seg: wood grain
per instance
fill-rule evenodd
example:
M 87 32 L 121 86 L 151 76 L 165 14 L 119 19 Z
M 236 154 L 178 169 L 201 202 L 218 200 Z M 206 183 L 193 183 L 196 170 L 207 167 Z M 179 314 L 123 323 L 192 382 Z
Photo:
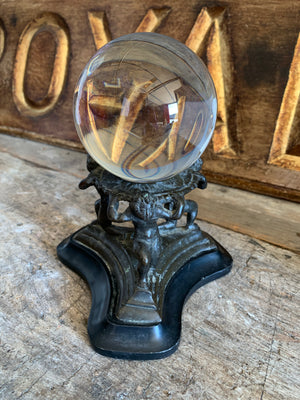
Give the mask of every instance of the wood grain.
M 194 190 L 188 197 L 197 202 L 198 206 L 198 218 L 251 236 L 253 237 L 300 253 L 300 209 L 298 204 L 283 200 L 271 198 L 267 196 L 255 194 L 240 190 L 210 183 L 205 191 Z
M 63 20 L 59 15 L 51 13 L 44 13 L 29 23 L 25 28 L 20 37 L 17 49 L 13 73 L 13 82 L 12 89 L 14 101 L 17 108 L 20 113 L 28 117 L 37 117 L 49 113 L 53 108 L 57 102 L 60 95 L 63 89 L 66 78 L 69 52 L 69 40 L 68 29 Z M 51 79 L 50 80 L 47 94 L 41 101 L 33 102 L 28 99 L 24 90 L 24 83 L 28 59 L 28 54 L 31 43 L 36 35 L 45 30 L 51 32 L 55 37 L 56 45 L 56 49 Z
M 297 42 L 300 29 L 300 3 L 295 0 L 282 1 L 276 0 L 245 2 L 241 0 L 215 1 L 192 0 L 186 3 L 178 0 L 166 0 L 163 4 L 158 0 L 133 1 L 105 0 L 100 3 L 95 0 L 58 2 L 54 0 L 37 0 L 34 8 L 31 1 L 25 0 L 16 6 L 16 2 L 4 0 L 0 5 L 1 20 L 0 29 L 0 67 L 2 82 L 0 89 L 0 127 L 8 133 L 76 147 L 80 146 L 74 127 L 72 112 L 72 99 L 76 82 L 84 66 L 97 48 L 111 39 L 138 30 L 151 30 L 171 36 L 190 45 L 204 59 L 214 78 L 219 100 L 219 114 L 214 138 L 204 155 L 206 175 L 211 181 L 292 200 L 300 201 L 299 156 L 300 142 L 299 131 L 300 111 L 297 93 L 298 78 L 296 57 L 298 49 Z M 39 55 L 34 49 L 37 38 L 26 36 L 27 29 L 43 19 L 47 15 L 43 29 L 51 34 L 52 20 L 59 28 L 52 35 L 57 42 L 53 60 L 49 55 L 49 63 L 38 62 Z M 278 157 L 271 150 L 273 144 L 288 140 L 287 151 Z M 49 40 L 40 51 L 40 58 L 52 52 L 53 41 Z M 69 40 L 69 45 L 60 47 L 60 33 Z M 46 94 L 41 99 L 38 90 L 41 82 Z M 24 46 L 24 34 L 28 40 Z M 49 67 L 45 73 L 45 64 Z
M 300 157 L 293 155 L 287 154 L 294 135 L 296 144 L 300 143 L 300 132 L 293 132 L 293 123 L 295 118 L 300 96 L 300 34 L 299 34 L 292 61 L 287 84 L 284 94 L 279 114 L 277 121 L 269 157 L 269 163 L 281 166 L 287 168 L 291 168 L 300 171 Z
M 4 51 L 5 41 L 5 33 L 2 20 L 0 20 L 0 61 L 1 59 Z
M 232 157 L 236 154 L 231 145 L 228 128 L 228 106 L 232 100 L 232 70 L 230 53 L 228 47 L 228 39 L 224 30 L 224 15 L 225 9 L 221 7 L 212 8 L 208 9 L 203 7 L 185 43 L 188 47 L 201 57 L 204 57 L 206 50 L 207 66 L 215 85 L 217 95 L 218 105 L 217 122 L 214 134 L 212 140 L 214 153 L 227 157 Z
M 145 16 L 139 25 L 136 30 L 136 32 L 155 32 L 162 22 L 164 20 L 171 10 L 172 9 L 168 7 L 164 7 L 162 8 L 158 8 L 152 9 L 152 8 L 148 10 Z
M 187 302 L 183 314 L 182 340 L 178 351 L 170 357 L 160 361 L 136 362 L 114 360 L 97 355 L 89 344 L 86 327 L 91 301 L 88 287 L 82 279 L 58 262 L 56 255 L 56 245 L 65 237 L 94 218 L 94 202 L 96 198 L 94 191 L 80 192 L 77 187 L 80 175 L 85 174 L 85 157 L 80 153 L 4 136 L 0 153 L 0 184 L 5 190 L 0 190 L 1 252 L 0 309 L 0 358 L 0 397 L 4 399 L 42 400 L 104 399 L 156 400 L 175 399 L 221 400 L 227 399 L 298 400 L 300 384 L 299 375 L 299 255 L 238 233 L 203 222 L 199 225 L 211 234 L 231 252 L 234 260 L 233 270 L 231 274 L 200 289 Z
M 96 49 L 98 50 L 99 49 L 106 44 L 111 40 L 112 40 L 110 31 L 109 30 L 108 22 L 106 16 L 105 12 L 101 11 L 88 11 L 88 16 L 93 36 Z
M 260 195 L 237 189 L 210 183 L 206 190 L 194 190 L 187 197 L 197 202 L 198 206 L 198 218 L 205 221 L 227 228 L 299 253 L 300 249 L 300 213 L 298 204 L 280 199 L 275 199 L 264 195 Z M 65 149 L 38 143 L 31 141 L 0 134 L 0 151 L 6 152 L 17 158 L 23 159 L 37 166 L 58 171 L 63 171 L 76 177 L 79 181 L 87 175 L 85 164 L 86 155 L 75 151 L 69 151 Z M 166 148 L 168 138 L 162 143 Z

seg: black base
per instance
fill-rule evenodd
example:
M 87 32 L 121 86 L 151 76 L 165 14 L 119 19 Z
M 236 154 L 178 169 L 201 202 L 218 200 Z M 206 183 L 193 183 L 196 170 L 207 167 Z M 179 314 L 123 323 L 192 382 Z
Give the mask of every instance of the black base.
M 179 344 L 181 329 L 181 314 L 184 303 L 195 290 L 204 285 L 227 274 L 231 270 L 232 259 L 226 250 L 206 234 L 217 245 L 216 249 L 191 259 L 178 270 L 169 283 L 165 291 L 161 323 L 150 326 L 143 326 L 119 324 L 108 318 L 111 295 L 111 282 L 109 274 L 103 261 L 87 248 L 79 244 L 71 237 L 63 241 L 57 248 L 58 257 L 63 263 L 83 277 L 89 284 L 92 294 L 92 306 L 88 324 L 88 331 L 91 342 L 96 351 L 103 355 L 118 358 L 137 360 L 143 360 L 160 359 L 168 356 L 176 350 Z

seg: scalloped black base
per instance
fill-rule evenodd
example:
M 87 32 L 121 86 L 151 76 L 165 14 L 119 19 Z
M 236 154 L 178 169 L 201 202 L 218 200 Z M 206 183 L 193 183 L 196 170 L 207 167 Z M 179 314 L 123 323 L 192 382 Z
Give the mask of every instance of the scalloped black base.
M 184 303 L 195 290 L 204 285 L 229 273 L 232 265 L 232 259 L 228 252 L 220 245 L 214 241 L 217 245 L 217 249 L 193 258 L 179 269 L 168 285 L 165 292 L 162 316 L 162 322 L 152 326 L 142 326 L 118 324 L 107 318 L 111 295 L 111 287 L 109 274 L 101 258 L 96 256 L 85 247 L 72 240 L 72 236 L 61 243 L 57 248 L 58 257 L 64 264 L 84 278 L 89 284 L 92 294 L 92 305 L 88 323 L 88 331 L 91 342 L 95 350 L 102 355 L 117 358 L 139 360 L 161 359 L 170 355 L 178 348 L 181 330 L 181 314 Z

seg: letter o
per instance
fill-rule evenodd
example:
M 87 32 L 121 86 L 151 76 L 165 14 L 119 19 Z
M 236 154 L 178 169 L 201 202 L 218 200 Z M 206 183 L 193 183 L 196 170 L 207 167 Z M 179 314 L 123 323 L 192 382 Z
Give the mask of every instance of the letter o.
M 13 75 L 13 98 L 18 111 L 23 115 L 31 117 L 35 117 L 45 115 L 53 109 L 61 94 L 66 80 L 69 54 L 69 35 L 68 28 L 64 20 L 58 14 L 50 13 L 43 13 L 28 24 L 23 31 L 20 37 L 16 53 Z M 32 40 L 42 31 L 47 31 L 53 34 L 56 44 L 56 51 L 52 73 L 47 93 L 42 100 L 35 102 L 27 98 L 24 89 L 24 83 L 28 54 Z

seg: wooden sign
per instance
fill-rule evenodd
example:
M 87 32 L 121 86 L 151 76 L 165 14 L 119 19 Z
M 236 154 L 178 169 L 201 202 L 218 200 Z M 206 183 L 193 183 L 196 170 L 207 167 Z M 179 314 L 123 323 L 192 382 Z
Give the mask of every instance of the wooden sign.
M 204 172 L 208 180 L 249 190 L 300 201 L 300 38 L 300 2 L 293 0 L 286 1 L 272 0 L 249 2 L 229 0 L 225 2 L 192 0 L 186 3 L 180 0 L 154 1 L 89 0 L 84 2 L 67 0 L 62 2 L 40 0 L 33 3 L 28 0 L 20 1 L 2 1 L 0 7 L 0 67 L 1 75 L 0 98 L 0 131 L 75 148 L 81 148 L 74 126 L 72 112 L 73 92 L 80 73 L 87 62 L 96 50 L 112 39 L 131 32 L 154 31 L 171 36 L 185 43 L 204 60 L 214 80 L 218 98 L 218 119 L 212 142 L 204 155 Z

